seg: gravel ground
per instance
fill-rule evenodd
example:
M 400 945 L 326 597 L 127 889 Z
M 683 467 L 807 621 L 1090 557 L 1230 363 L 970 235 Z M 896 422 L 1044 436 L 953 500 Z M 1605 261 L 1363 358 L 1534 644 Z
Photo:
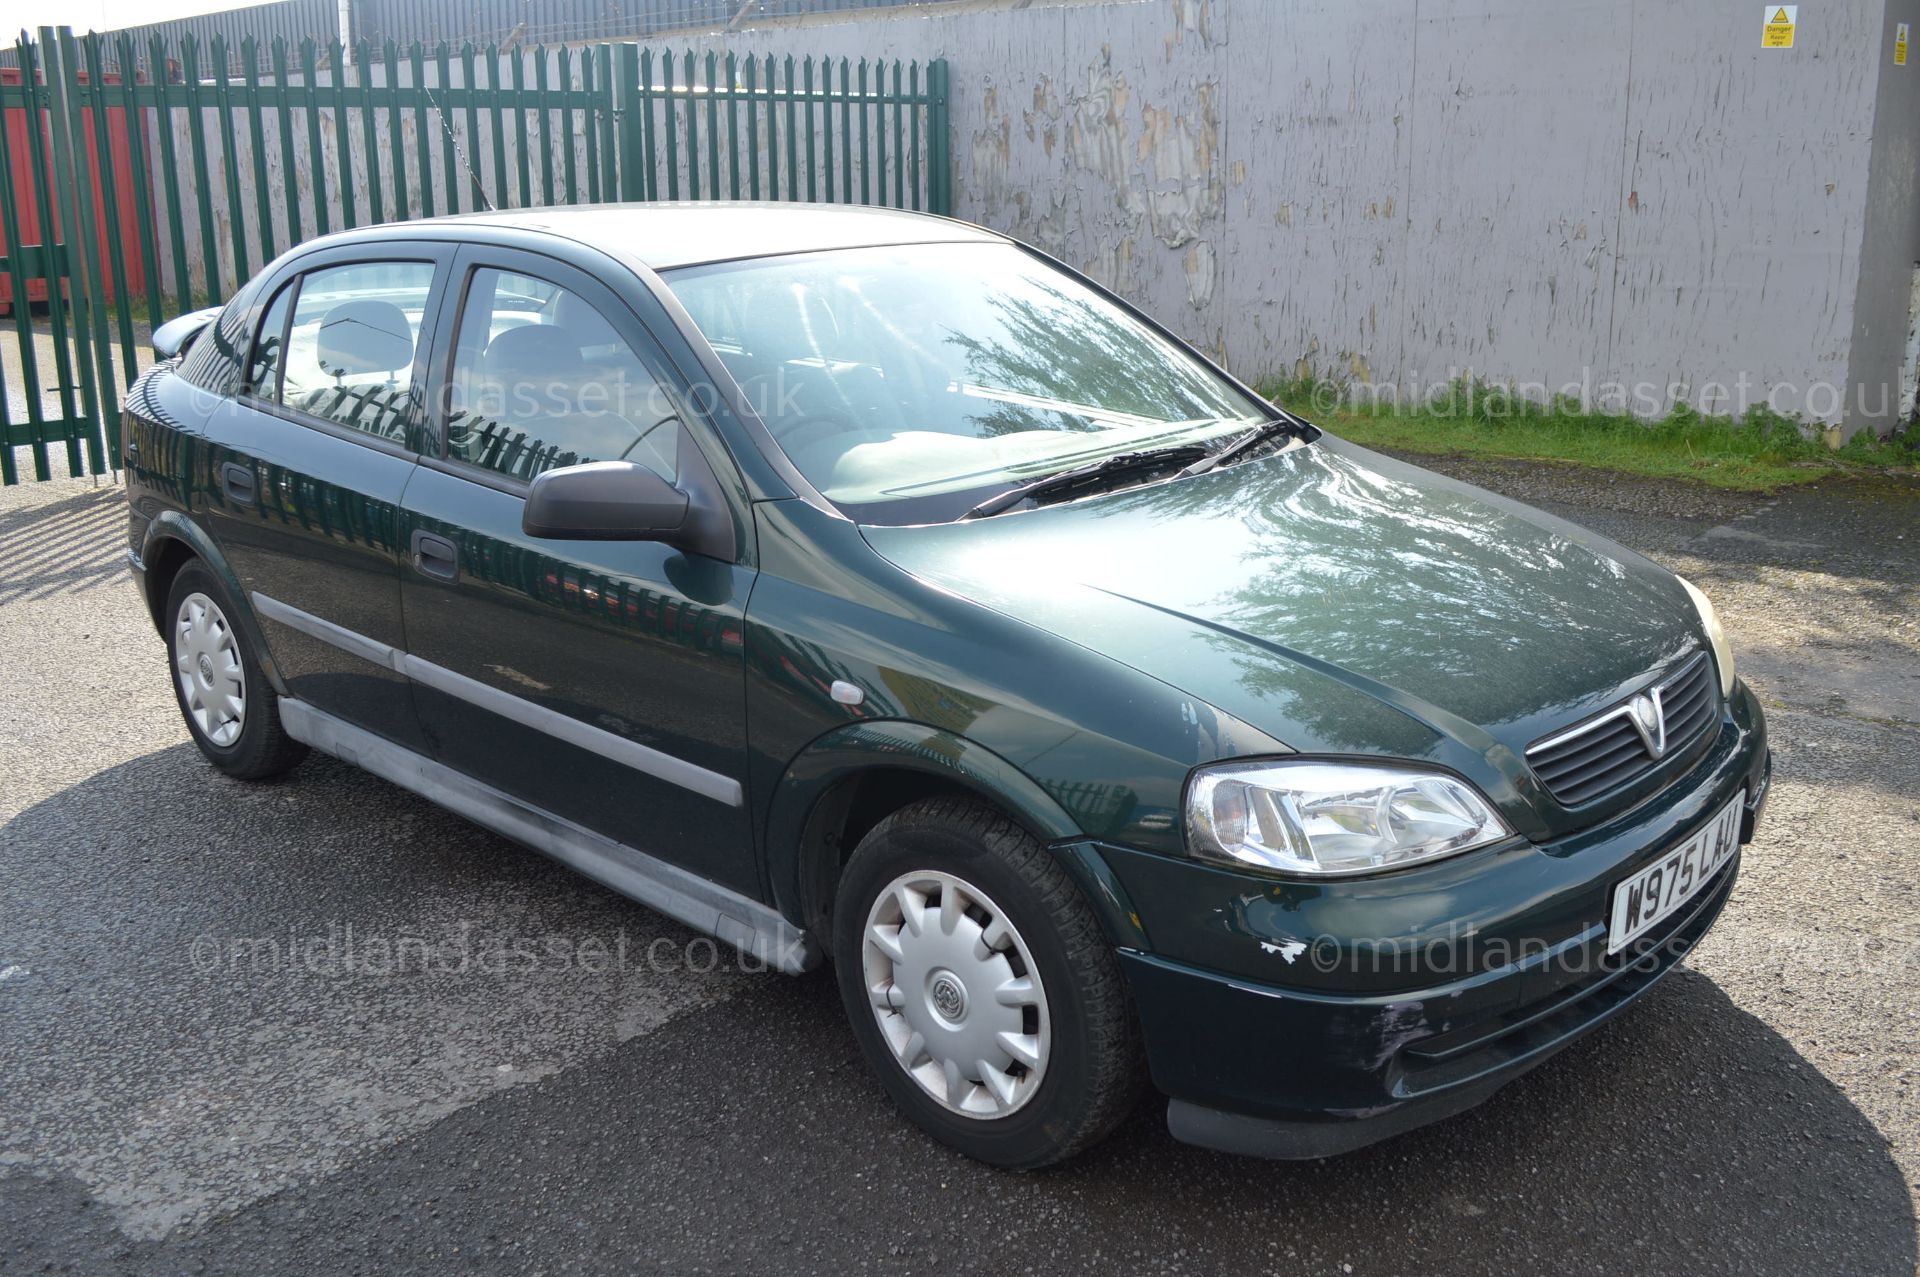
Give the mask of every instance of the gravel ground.
M 1770 500 L 1536 466 L 1470 463 L 1445 468 L 1599 528 L 1687 573 L 1720 601 L 1746 674 L 1767 704 L 1778 754 L 1774 798 L 1727 915 L 1683 969 L 1626 1015 L 1468 1115 L 1340 1160 L 1294 1165 L 1238 1160 L 1173 1144 L 1151 1103 L 1108 1143 L 1068 1168 L 1029 1176 L 993 1172 L 942 1150 L 896 1118 L 859 1063 L 828 978 L 746 972 L 674 924 L 368 777 L 318 757 L 280 784 L 243 787 L 203 766 L 176 717 L 159 644 L 122 575 L 119 491 L 60 481 L 0 493 L 0 637 L 9 675 L 0 705 L 0 1271 L 92 1273 L 1099 1270 L 1354 1273 L 1915 1272 L 1920 1166 L 1920 888 L 1920 483 L 1827 484 Z

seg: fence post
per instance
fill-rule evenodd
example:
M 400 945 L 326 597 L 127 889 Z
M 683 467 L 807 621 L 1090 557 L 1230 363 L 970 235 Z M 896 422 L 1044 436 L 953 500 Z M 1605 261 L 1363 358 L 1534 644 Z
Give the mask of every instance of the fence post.
M 112 315 L 102 315 L 103 326 L 110 319 L 117 327 L 122 384 L 130 386 L 138 374 L 133 328 L 127 227 L 138 227 L 137 205 L 123 212 L 119 186 L 122 169 L 113 145 L 114 126 L 103 53 L 106 37 L 95 34 L 84 42 L 89 87 L 81 99 L 91 103 L 93 139 L 101 179 L 97 186 L 102 215 L 101 232 L 106 239 L 103 283 L 111 289 L 111 298 L 102 297 Z M 107 405 L 108 464 L 110 469 L 118 469 L 118 418 L 110 401 Z M 124 109 L 118 119 L 129 150 L 129 185 L 138 174 L 131 156 L 133 133 L 128 126 L 129 116 Z M 133 238 L 133 261 L 138 262 L 139 239 Z M 125 73 L 119 77 L 123 89 Z
M 646 198 L 644 186 L 644 104 L 640 91 L 640 49 L 637 43 L 624 43 L 618 46 L 610 91 L 614 109 L 615 147 L 618 157 L 619 198 L 623 201 L 638 201 Z
M 949 65 L 945 59 L 934 59 L 928 65 L 928 124 L 929 212 L 950 216 L 953 212 L 950 136 L 950 88 Z
M 71 332 L 76 356 L 74 365 L 80 391 L 80 418 L 72 429 L 84 429 L 90 474 L 106 472 L 102 426 L 105 422 L 115 441 L 117 462 L 118 421 L 109 407 L 115 397 L 110 342 L 107 337 L 104 293 L 100 281 L 99 234 L 93 199 L 92 148 L 78 145 L 86 136 L 78 90 L 78 60 L 71 28 L 41 27 L 40 38 L 52 136 L 52 166 L 60 209 L 58 226 L 65 243 L 68 276 L 72 284 Z M 77 453 L 69 443 L 70 471 L 78 476 Z M 49 294 L 60 286 L 57 276 L 49 271 Z M 111 179 L 110 161 L 106 176 Z

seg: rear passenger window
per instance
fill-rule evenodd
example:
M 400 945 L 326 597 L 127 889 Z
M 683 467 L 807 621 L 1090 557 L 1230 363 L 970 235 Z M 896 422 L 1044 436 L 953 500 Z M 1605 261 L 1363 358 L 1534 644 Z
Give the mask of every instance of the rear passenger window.
M 374 262 L 317 270 L 302 278 L 285 345 L 280 400 L 281 404 L 393 442 L 405 442 L 416 344 L 436 270 L 431 262 Z
M 527 481 L 544 470 L 596 460 L 629 460 L 643 464 L 673 482 L 681 427 L 678 409 L 652 362 L 621 336 L 599 310 L 579 295 L 543 279 L 484 267 L 474 273 L 458 327 L 448 407 L 449 457 Z

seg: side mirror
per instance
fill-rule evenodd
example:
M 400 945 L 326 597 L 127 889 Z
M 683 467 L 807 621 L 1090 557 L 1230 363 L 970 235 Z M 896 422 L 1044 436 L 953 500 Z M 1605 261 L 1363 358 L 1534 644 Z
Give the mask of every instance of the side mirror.
M 604 460 L 544 471 L 534 478 L 525 501 L 522 525 L 527 536 L 549 539 L 661 541 L 672 544 L 688 523 L 690 498 L 646 466 L 631 462 Z
M 152 331 L 149 341 L 157 361 L 165 362 L 177 356 L 208 326 L 221 314 L 222 307 L 211 307 L 186 314 L 168 321 Z

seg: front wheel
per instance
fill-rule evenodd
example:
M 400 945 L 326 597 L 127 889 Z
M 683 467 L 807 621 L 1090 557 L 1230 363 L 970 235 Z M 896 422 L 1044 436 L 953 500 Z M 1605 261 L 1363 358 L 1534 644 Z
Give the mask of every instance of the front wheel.
M 278 701 L 243 633 L 233 624 L 234 606 L 220 581 L 197 560 L 184 566 L 172 582 L 165 613 L 170 620 L 166 637 L 176 699 L 195 744 L 216 768 L 239 779 L 261 779 L 284 773 L 306 756 L 307 747 L 287 736 L 279 720 Z
M 862 1051 L 893 1099 L 917 1124 L 940 1140 L 984 1162 L 1012 1168 L 1033 1168 L 1069 1158 L 1104 1137 L 1130 1111 L 1141 1093 L 1144 1077 L 1134 1016 L 1116 956 L 1071 880 L 1040 844 L 996 811 L 969 800 L 936 799 L 910 805 L 882 821 L 862 841 L 843 872 L 834 914 L 834 949 L 840 990 Z

